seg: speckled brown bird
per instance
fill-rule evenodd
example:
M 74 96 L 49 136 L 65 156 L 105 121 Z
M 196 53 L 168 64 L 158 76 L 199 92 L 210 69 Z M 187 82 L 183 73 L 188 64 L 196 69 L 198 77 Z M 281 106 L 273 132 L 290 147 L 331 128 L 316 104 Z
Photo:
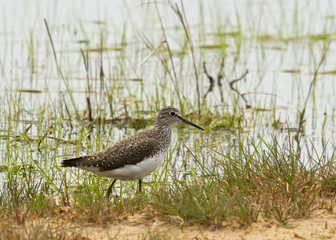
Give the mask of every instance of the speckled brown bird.
M 156 119 L 154 127 L 137 133 L 122 140 L 103 150 L 96 153 L 75 158 L 63 160 L 61 164 L 62 167 L 75 167 L 89 171 L 100 176 L 106 177 L 114 179 L 107 191 L 106 197 L 109 197 L 112 191 L 113 186 L 117 179 L 122 180 L 139 180 L 139 192 L 141 192 L 141 187 L 142 179 L 154 171 L 160 164 L 163 160 L 171 141 L 172 125 L 177 122 L 184 122 L 202 130 L 203 129 L 190 121 L 182 117 L 180 112 L 175 107 L 169 106 L 161 109 Z

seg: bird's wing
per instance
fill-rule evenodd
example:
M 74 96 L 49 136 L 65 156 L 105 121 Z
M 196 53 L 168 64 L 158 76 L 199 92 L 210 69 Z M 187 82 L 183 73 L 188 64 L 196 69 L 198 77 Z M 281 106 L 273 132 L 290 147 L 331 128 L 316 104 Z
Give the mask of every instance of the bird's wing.
M 145 158 L 153 156 L 160 152 L 161 148 L 156 139 L 152 138 L 143 138 L 136 135 L 130 137 L 131 139 L 126 138 L 107 148 L 97 153 L 90 155 L 83 156 L 76 158 L 65 160 L 60 164 L 65 167 L 98 167 L 99 171 L 103 171 L 112 170 L 122 167 L 126 165 L 134 165 L 140 162 Z

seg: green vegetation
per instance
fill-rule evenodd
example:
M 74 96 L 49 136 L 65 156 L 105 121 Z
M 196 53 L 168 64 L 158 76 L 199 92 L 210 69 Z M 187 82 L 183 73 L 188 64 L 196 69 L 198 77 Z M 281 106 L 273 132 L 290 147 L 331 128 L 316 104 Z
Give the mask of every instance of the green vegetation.
M 235 13 L 236 23 L 223 26 L 220 11 L 213 13 L 212 26 L 207 26 L 202 14 L 199 31 L 189 25 L 182 6 L 163 5 L 179 20 L 173 28 L 169 28 L 160 7 L 154 4 L 142 6 L 146 11 L 153 11 L 158 16 L 156 32 L 162 39 L 149 39 L 145 32 L 139 32 L 139 42 L 129 35 L 129 26 L 125 24 L 119 35 L 119 44 L 111 44 L 106 31 L 111 27 L 104 20 L 93 24 L 94 34 L 88 33 L 85 24 L 79 20 L 75 30 L 53 27 L 59 23 L 46 21 L 45 42 L 35 39 L 33 29 L 24 48 L 27 55 L 30 83 L 21 85 L 15 81 L 19 76 L 11 76 L 1 97 L 0 113 L 1 148 L 0 173 L 0 230 L 5 238 L 19 238 L 19 233 L 11 229 L 11 223 L 23 224 L 32 219 L 67 219 L 83 223 L 102 223 L 119 220 L 135 213 L 147 213 L 154 217 L 174 216 L 184 223 L 220 227 L 234 221 L 243 227 L 261 218 L 288 228 L 288 220 L 306 218 L 315 209 L 333 210 L 335 204 L 336 162 L 333 134 L 335 105 L 327 107 L 334 99 L 329 84 L 323 85 L 323 78 L 335 73 L 334 69 L 326 69 L 329 47 L 336 30 L 326 24 L 321 33 L 303 31 L 300 23 L 310 27 L 314 18 L 301 22 L 297 4 L 293 10 L 293 25 L 274 26 L 275 34 L 266 33 L 258 21 L 247 24 L 239 10 Z M 144 181 L 144 193 L 136 194 L 137 183 L 133 181 L 116 182 L 112 199 L 107 200 L 104 196 L 111 181 L 77 169 L 62 169 L 59 162 L 63 159 L 100 150 L 112 143 L 152 124 L 156 113 L 165 105 L 173 105 L 180 109 L 183 115 L 204 128 L 205 132 L 194 131 L 185 126 L 178 126 L 164 164 Z M 269 82 L 277 80 L 266 71 L 283 64 L 284 68 L 276 70 L 276 74 L 286 75 L 289 83 L 282 96 Z M 52 237 L 66 238 L 61 232 L 36 225 L 26 236 L 42 239 Z M 75 39 L 79 48 L 59 42 L 59 36 L 66 33 Z M 280 55 L 279 65 L 272 65 L 267 55 Z M 289 65 L 285 65 L 286 50 L 295 56 Z M 324 95 L 325 90 L 328 94 L 322 108 L 317 103 Z M 48 50 L 42 57 L 38 45 L 42 45 Z M 285 8 L 280 4 L 281 18 L 284 18 Z M 268 78 L 268 88 L 263 86 L 263 78 Z M 248 58 L 252 47 L 256 58 Z M 56 71 L 44 79 L 44 72 Z M 44 69 L 37 67 L 45 61 Z M 142 62 L 143 69 L 136 69 Z M 159 233 L 151 237 L 161 238 Z M 14 43 L 7 42 L 9 49 Z M 12 70 L 19 71 L 13 65 Z

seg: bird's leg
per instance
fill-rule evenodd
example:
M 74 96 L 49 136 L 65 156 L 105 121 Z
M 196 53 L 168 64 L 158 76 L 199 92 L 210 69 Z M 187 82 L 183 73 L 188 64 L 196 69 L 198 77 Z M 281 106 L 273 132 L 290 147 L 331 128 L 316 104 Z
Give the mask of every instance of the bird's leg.
M 115 178 L 112 183 L 109 187 L 106 194 L 106 198 L 109 199 L 109 197 L 112 191 L 113 185 L 115 184 L 116 180 Z
M 142 189 L 141 188 L 142 180 L 139 180 L 139 187 L 138 191 L 140 194 Z

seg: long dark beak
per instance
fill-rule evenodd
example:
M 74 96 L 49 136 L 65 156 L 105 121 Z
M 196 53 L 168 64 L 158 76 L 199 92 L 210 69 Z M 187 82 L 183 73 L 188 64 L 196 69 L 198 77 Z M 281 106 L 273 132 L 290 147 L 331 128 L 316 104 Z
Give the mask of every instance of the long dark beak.
M 204 130 L 204 129 L 195 124 L 188 120 L 183 118 L 183 117 L 178 116 L 178 117 L 181 121 L 193 126 L 199 129 Z

